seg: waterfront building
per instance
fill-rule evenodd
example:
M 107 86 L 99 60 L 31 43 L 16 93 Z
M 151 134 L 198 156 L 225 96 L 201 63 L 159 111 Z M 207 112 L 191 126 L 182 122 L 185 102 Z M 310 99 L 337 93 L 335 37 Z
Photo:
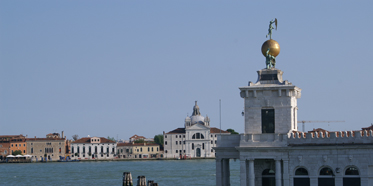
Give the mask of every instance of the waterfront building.
M 71 155 L 71 159 L 112 159 L 116 157 L 116 149 L 117 147 L 116 142 L 103 137 L 84 137 L 82 138 L 77 140 L 73 142 L 71 142 L 71 149 L 70 151 Z
M 27 151 L 26 144 L 26 138 L 25 137 L 21 138 L 14 138 L 10 140 L 10 150 L 12 155 L 15 151 L 19 151 L 22 153 L 20 154 L 26 155 L 26 149 Z
M 24 155 L 26 153 L 23 153 L 24 147 L 23 148 L 24 142 L 24 141 L 26 137 L 21 134 L 19 135 L 0 135 L 0 160 L 1 160 L 5 159 L 7 155 L 11 155 L 12 153 L 12 149 L 13 151 L 17 150 L 21 150 Z M 19 142 L 20 143 L 15 143 L 15 142 Z M 22 146 L 19 146 L 20 145 Z
M 247 186 L 362 186 L 373 185 L 373 135 L 372 126 L 358 131 L 344 131 L 330 132 L 320 129 L 307 132 L 298 131 L 297 118 L 297 101 L 301 96 L 301 89 L 282 78 L 284 72 L 274 67 L 274 58 L 278 55 L 280 48 L 278 43 L 274 40 L 270 39 L 263 44 L 262 51 L 266 58 L 267 68 L 257 71 L 258 79 L 256 83 L 249 82 L 248 86 L 240 87 L 240 95 L 244 100 L 244 113 L 245 119 L 244 126 L 245 130 L 243 134 L 238 135 L 220 136 L 216 148 L 216 186 L 230 186 L 229 159 L 240 160 L 240 186 Z
M 39 161 L 43 160 L 52 161 L 56 161 L 65 156 L 65 145 L 66 139 L 64 138 L 36 138 L 36 136 L 33 138 L 26 138 L 26 149 L 27 154 L 32 156 L 32 161 Z
M 199 107 L 196 100 L 192 116 L 187 116 L 185 120 L 184 127 L 175 129 L 167 133 L 163 132 L 164 140 L 164 158 L 185 158 L 208 157 L 215 157 L 215 153 L 212 147 L 215 147 L 217 143 L 217 137 L 220 135 L 230 135 L 230 132 L 218 129 L 219 128 L 210 127 L 210 119 L 208 116 L 204 117 L 200 114 Z
M 160 145 L 155 143 L 149 143 L 143 142 L 145 143 L 138 143 L 133 142 L 129 143 L 118 143 L 117 146 L 117 150 L 118 158 L 125 158 L 129 159 L 134 158 L 159 158 L 160 156 Z
M 143 136 L 139 136 L 137 134 L 133 135 L 133 136 L 129 138 L 129 143 L 140 141 L 143 140 L 141 141 L 148 142 L 152 142 L 155 140 L 152 138 L 146 138 Z

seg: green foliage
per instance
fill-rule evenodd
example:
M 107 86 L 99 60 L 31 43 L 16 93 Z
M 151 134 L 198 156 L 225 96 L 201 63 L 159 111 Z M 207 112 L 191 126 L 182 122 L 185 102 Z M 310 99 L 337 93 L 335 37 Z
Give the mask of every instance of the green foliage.
M 22 155 L 22 151 L 20 150 L 15 150 L 17 151 L 13 151 L 12 155 L 15 155 L 13 156 L 18 155 Z
M 238 132 L 234 131 L 234 129 L 228 129 L 226 130 L 232 134 L 240 134 Z
M 164 142 L 164 139 L 162 134 L 157 134 L 159 135 L 155 135 L 154 138 L 154 142 L 162 146 L 163 146 Z
M 145 142 L 144 139 L 137 139 L 139 140 L 135 140 L 134 143 L 144 143 Z
M 112 137 L 108 136 L 107 139 L 114 141 L 116 141 L 114 137 Z
M 72 136 L 73 140 L 75 141 L 79 139 L 79 136 L 76 134 Z

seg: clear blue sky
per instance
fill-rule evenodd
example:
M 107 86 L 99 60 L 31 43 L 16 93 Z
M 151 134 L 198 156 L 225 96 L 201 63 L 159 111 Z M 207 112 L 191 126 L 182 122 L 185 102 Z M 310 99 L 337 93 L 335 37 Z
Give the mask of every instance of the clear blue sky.
M 261 45 L 265 41 L 269 22 L 273 17 L 278 19 L 278 30 L 273 32 L 273 38 L 280 43 L 281 52 L 277 58 L 276 67 L 284 71 L 283 77 L 302 89 L 302 96 L 298 101 L 298 120 L 343 120 L 347 122 L 326 124 L 315 123 L 306 125 L 307 130 L 318 127 L 330 130 L 358 130 L 373 123 L 372 75 L 373 63 L 372 55 L 373 1 L 257 1 L 253 2 L 239 1 L 39 1 L 4 1 L 0 2 L 0 135 L 15 134 L 43 137 L 48 133 L 65 131 L 67 137 L 77 134 L 81 137 L 89 135 L 126 139 L 135 134 L 151 137 L 183 126 L 185 117 L 192 112 L 194 101 L 198 101 L 202 115 L 211 117 L 211 126 L 219 127 L 219 99 L 222 99 L 222 129 L 232 128 L 241 133 L 244 129 L 242 113 L 244 100 L 239 96 L 239 87 L 247 85 L 248 81 L 257 81 L 256 71 L 265 67 L 265 60 L 260 51 Z

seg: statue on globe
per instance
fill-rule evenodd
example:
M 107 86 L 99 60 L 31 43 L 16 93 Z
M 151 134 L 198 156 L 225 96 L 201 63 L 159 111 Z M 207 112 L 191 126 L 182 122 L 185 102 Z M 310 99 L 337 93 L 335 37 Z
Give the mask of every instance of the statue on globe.
M 276 57 L 270 54 L 270 48 L 268 48 L 266 54 L 266 69 L 275 68 L 276 60 L 275 61 Z
M 276 27 L 275 29 L 277 30 L 277 18 L 275 18 L 275 19 L 270 21 L 268 32 L 268 35 L 267 33 L 266 38 L 269 36 L 271 40 L 272 32 L 272 31 L 274 28 L 272 25 L 274 22 Z

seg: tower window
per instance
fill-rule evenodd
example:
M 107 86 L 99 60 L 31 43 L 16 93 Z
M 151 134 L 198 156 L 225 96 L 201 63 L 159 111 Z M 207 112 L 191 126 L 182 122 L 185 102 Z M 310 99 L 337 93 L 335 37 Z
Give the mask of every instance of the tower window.
M 262 109 L 262 133 L 274 133 L 275 131 L 275 110 L 273 109 Z

